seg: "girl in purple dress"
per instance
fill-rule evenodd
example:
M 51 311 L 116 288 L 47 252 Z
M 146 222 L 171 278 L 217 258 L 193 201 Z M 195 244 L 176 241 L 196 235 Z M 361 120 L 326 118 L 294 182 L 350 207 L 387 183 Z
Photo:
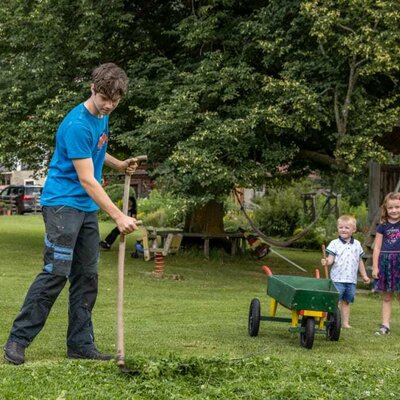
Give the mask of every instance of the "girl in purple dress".
M 376 334 L 381 335 L 386 335 L 390 333 L 390 322 L 392 306 L 392 301 L 394 294 L 400 300 L 400 192 L 391 192 L 385 198 L 381 208 L 381 221 L 377 228 L 373 253 L 373 267 L 372 276 L 375 280 L 375 290 L 382 293 L 382 323 Z

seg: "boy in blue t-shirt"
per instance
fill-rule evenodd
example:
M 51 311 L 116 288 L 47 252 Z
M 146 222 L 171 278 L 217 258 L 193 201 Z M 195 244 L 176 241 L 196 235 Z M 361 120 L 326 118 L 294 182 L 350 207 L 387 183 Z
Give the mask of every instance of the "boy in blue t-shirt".
M 99 233 L 96 211 L 100 208 L 110 215 L 121 233 L 128 234 L 137 228 L 136 219 L 126 215 L 113 203 L 104 190 L 101 184 L 102 169 L 104 164 L 131 175 L 137 167 L 136 159 L 119 160 L 107 153 L 107 145 L 109 137 L 109 115 L 118 105 L 122 96 L 127 92 L 128 79 L 125 72 L 113 63 L 107 63 L 95 68 L 92 74 L 91 97 L 71 110 L 61 123 L 56 134 L 56 145 L 41 199 L 45 231 L 44 269 L 36 278 L 29 290 L 22 307 L 14 322 L 7 342 L 4 348 L 4 356 L 7 361 L 17 365 L 25 362 L 25 350 L 41 330 L 56 299 L 68 280 L 70 284 L 69 295 L 69 319 L 67 337 L 67 357 L 73 358 L 109 360 L 113 357 L 100 352 L 95 345 L 92 318 L 92 311 L 97 297 L 98 285 Z

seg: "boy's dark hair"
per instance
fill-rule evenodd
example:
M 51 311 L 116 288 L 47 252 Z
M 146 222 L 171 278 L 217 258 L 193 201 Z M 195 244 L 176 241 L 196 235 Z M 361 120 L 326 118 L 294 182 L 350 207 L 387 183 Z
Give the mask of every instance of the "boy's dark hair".
M 93 83 L 95 92 L 100 93 L 106 96 L 110 99 L 114 99 L 118 97 L 122 97 L 127 92 L 128 86 L 128 78 L 124 70 L 123 70 L 114 63 L 106 63 L 100 65 L 93 70 L 92 75 L 92 83 Z

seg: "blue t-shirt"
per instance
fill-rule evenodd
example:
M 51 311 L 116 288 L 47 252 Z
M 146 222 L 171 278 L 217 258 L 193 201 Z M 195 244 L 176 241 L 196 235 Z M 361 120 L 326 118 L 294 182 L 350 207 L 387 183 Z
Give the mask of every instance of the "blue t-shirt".
M 390 252 L 395 251 L 397 252 L 400 251 L 400 223 L 398 222 L 393 224 L 388 222 L 384 224 L 379 224 L 377 228 L 377 232 L 383 235 L 381 251 L 386 251 Z
M 41 197 L 41 204 L 44 206 L 60 206 L 64 205 L 87 212 L 95 211 L 99 209 L 97 205 L 89 196 L 81 185 L 76 171 L 73 164 L 73 159 L 80 159 L 91 158 L 93 161 L 95 178 L 100 182 L 102 174 L 102 170 L 105 158 L 109 133 L 108 122 L 110 117 L 106 116 L 99 118 L 91 114 L 86 108 L 82 102 L 69 112 L 60 125 L 56 135 L 56 147 L 49 167 L 49 171 Z

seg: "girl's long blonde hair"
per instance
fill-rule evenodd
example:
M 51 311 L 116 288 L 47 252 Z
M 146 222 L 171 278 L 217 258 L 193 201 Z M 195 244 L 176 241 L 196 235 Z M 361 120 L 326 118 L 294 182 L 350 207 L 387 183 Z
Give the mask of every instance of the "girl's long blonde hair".
M 381 206 L 381 215 L 380 222 L 383 223 L 387 223 L 388 221 L 387 204 L 389 200 L 400 200 L 400 192 L 391 192 L 387 194 Z

